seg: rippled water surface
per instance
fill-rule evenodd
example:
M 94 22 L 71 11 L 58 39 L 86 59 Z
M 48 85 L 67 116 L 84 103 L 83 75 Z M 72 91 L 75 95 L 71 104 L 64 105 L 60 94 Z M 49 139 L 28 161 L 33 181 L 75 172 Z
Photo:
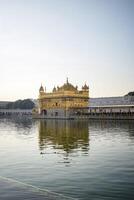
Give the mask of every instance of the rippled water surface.
M 7 177 L 42 188 L 45 188 L 58 193 L 84 200 L 102 200 L 106 199 L 115 200 L 125 200 L 134 199 L 134 121 L 85 121 L 43 120 L 36 120 L 19 118 L 17 119 L 0 119 L 0 176 Z

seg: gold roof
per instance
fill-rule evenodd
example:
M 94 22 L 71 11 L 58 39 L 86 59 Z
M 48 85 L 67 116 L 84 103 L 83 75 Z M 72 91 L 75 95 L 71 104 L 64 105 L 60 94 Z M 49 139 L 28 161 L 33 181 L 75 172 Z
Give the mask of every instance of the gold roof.
M 86 85 L 86 82 L 85 85 L 81 88 L 87 90 L 89 89 L 89 86 Z
M 70 82 L 69 84 L 68 77 L 66 83 L 62 86 L 61 87 L 57 87 L 58 91 L 77 91 L 77 85 L 75 88 Z

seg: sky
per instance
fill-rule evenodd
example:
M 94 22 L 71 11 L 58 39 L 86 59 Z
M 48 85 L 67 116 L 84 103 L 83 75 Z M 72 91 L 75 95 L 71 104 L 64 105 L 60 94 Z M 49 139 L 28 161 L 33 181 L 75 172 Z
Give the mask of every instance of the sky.
M 73 85 L 78 85 L 79 89 L 86 83 L 90 86 L 90 97 L 122 96 L 134 90 L 134 0 L 0 0 L 0 101 L 5 100 L 13 100 L 38 97 L 38 91 L 41 84 L 50 92 L 54 86 L 60 86 L 65 82 L 67 77 Z

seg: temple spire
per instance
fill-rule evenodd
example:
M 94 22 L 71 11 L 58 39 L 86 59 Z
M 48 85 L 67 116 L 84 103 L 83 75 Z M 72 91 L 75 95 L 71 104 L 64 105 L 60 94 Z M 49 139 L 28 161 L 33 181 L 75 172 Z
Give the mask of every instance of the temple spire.
M 42 82 L 39 90 L 40 92 L 44 92 L 44 89 L 42 84 Z

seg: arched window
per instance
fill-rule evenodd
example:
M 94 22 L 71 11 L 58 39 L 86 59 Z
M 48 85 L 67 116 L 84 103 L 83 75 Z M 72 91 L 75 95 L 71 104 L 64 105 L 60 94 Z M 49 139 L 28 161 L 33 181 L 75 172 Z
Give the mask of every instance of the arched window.
M 42 114 L 45 115 L 47 115 L 47 110 L 42 110 Z

